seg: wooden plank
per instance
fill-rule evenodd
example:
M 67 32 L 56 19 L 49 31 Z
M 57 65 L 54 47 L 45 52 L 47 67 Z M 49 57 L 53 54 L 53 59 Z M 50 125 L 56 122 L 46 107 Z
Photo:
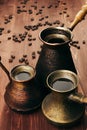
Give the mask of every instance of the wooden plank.
M 28 0 L 24 5 L 22 0 L 0 0 L 0 28 L 4 28 L 4 30 L 0 36 L 0 56 L 2 57 L 2 61 L 8 70 L 9 71 L 16 65 L 21 64 L 23 64 L 18 61 L 26 54 L 27 56 L 27 61 L 28 59 L 30 65 L 34 67 L 35 67 L 39 57 L 38 51 L 41 51 L 41 45 L 44 44 L 40 41 L 38 36 L 41 30 L 50 26 L 60 26 L 64 24 L 65 24 L 65 26 L 69 27 L 71 22 L 74 18 L 76 14 L 84 3 L 84 1 L 80 0 L 71 1 L 69 0 L 53 0 L 55 1 L 47 0 L 42 0 L 44 1 L 38 0 L 39 1 L 33 0 Z M 53 125 L 49 123 L 43 115 L 41 109 L 41 108 L 31 113 L 23 114 L 15 112 L 9 109 L 4 100 L 4 95 L 6 86 L 9 82 L 8 78 L 1 68 L 0 69 L 0 130 L 26 130 L 24 129 L 31 130 L 49 130 L 47 129 L 56 130 L 66 130 L 69 128 L 60 128 Z M 84 20 L 76 26 L 72 33 L 74 34 L 73 40 L 78 41 L 78 46 L 80 46 L 80 49 L 76 48 L 78 47 L 71 46 L 71 50 L 73 58 L 78 74 L 81 86 L 80 88 L 79 86 L 79 91 L 87 95 L 87 83 L 86 85 L 87 77 L 87 59 L 86 61 L 87 43 L 86 29 L 87 25 L 87 15 Z M 86 130 L 87 126 L 87 110 L 86 110 L 84 119 L 82 119 L 81 123 L 77 125 L 70 128 L 68 129 L 75 130 Z M 22 42 L 19 34 L 23 34 L 26 32 L 28 33 L 25 39 Z M 18 38 L 19 41 L 14 41 L 13 38 L 14 36 Z M 25 29 L 26 26 L 30 26 L 34 29 Z M 35 58 L 31 57 L 33 52 L 35 53 Z M 34 28 L 40 23 L 42 25 L 37 28 Z M 16 57 L 11 61 L 13 55 L 14 56 Z M 59 20 L 60 24 L 55 21 Z M 47 21 L 50 24 L 46 24 Z M 85 45 L 84 43 L 83 41 L 85 41 Z

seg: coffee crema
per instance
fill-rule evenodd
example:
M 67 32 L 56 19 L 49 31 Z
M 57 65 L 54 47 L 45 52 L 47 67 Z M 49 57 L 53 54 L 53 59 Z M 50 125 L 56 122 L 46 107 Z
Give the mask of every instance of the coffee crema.
M 66 78 L 59 78 L 61 79 L 57 79 L 57 80 L 53 82 L 52 87 L 52 88 L 61 92 L 69 91 L 73 89 L 74 85 L 74 83 L 70 80 Z
M 15 76 L 16 81 L 17 80 L 21 80 L 19 81 L 24 80 L 28 80 L 32 77 L 31 76 L 29 72 L 19 72 L 21 73 L 17 73 Z

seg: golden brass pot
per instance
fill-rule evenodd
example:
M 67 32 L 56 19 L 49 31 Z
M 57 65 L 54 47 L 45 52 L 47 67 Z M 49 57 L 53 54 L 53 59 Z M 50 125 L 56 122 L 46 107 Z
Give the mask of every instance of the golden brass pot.
M 51 123 L 61 126 L 65 126 L 72 125 L 79 121 L 83 115 L 85 111 L 85 108 L 84 103 L 86 103 L 87 105 L 87 97 L 83 96 L 83 95 L 78 93 L 78 79 L 77 75 L 73 72 L 68 70 L 56 70 L 48 75 L 46 82 L 47 82 L 47 86 L 50 88 L 51 92 L 51 93 L 46 96 L 42 103 L 42 109 L 43 113 L 47 119 L 51 121 Z
M 35 69 L 31 66 L 23 65 L 18 65 L 14 67 L 11 71 L 12 72 L 8 72 L 8 71 L 2 63 L 0 61 L 0 65 L 7 74 L 10 80 L 10 83 L 7 85 L 6 90 L 4 97 L 7 104 L 11 109 L 18 111 L 24 111 L 22 112 L 30 111 L 39 107 L 40 106 L 43 99 L 43 93 L 41 87 L 40 88 L 35 78 L 36 73 Z

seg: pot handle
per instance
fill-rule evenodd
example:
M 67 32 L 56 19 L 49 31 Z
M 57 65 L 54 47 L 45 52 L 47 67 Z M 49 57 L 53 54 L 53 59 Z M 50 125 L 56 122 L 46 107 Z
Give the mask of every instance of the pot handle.
M 76 102 L 81 103 L 87 104 L 87 96 L 85 96 L 80 93 L 76 93 L 74 94 L 70 94 L 68 98 L 68 99 Z
M 84 5 L 83 5 L 81 9 L 76 15 L 73 22 L 71 24 L 69 29 L 72 31 L 77 24 L 84 18 L 87 12 L 87 3 Z
M 6 68 L 1 61 L 1 55 L 0 57 L 0 66 L 7 75 L 10 81 L 12 81 L 10 77 L 9 72 Z

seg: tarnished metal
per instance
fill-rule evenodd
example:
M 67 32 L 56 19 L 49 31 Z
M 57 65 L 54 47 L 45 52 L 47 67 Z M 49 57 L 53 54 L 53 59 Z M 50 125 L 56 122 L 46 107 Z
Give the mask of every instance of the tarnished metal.
M 78 80 L 77 75 L 73 72 L 66 70 L 57 70 L 53 72 L 48 75 L 47 80 L 47 85 L 50 89 L 52 92 L 46 96 L 44 100 L 43 99 L 42 108 L 43 113 L 48 120 L 52 122 L 51 123 L 61 126 L 65 126 L 72 125 L 79 121 L 83 115 L 85 111 L 85 105 L 80 103 L 79 104 L 76 97 L 76 101 L 75 98 L 76 94 L 77 95 L 79 100 L 80 98 L 79 94 L 77 94 L 78 86 Z M 61 78 L 70 80 L 73 84 L 73 88 L 72 88 L 68 90 L 64 90 L 66 89 L 59 91 L 61 90 L 53 88 L 53 83 L 58 80 L 61 79 Z M 69 98 L 73 93 L 73 95 L 72 99 Z M 60 87 L 62 87 L 61 85 Z
M 11 71 L 12 72 L 8 72 L 8 71 L 2 63 L 0 61 L 0 65 L 4 71 L 5 71 L 8 76 L 8 77 L 10 80 L 9 84 L 7 85 L 4 97 L 7 104 L 11 109 L 18 111 L 24 111 L 22 112 L 30 111 L 34 109 L 35 109 L 40 106 L 43 99 L 43 91 L 39 85 L 38 84 L 35 78 L 36 72 L 34 68 L 30 66 L 26 65 L 18 65 L 14 67 Z

